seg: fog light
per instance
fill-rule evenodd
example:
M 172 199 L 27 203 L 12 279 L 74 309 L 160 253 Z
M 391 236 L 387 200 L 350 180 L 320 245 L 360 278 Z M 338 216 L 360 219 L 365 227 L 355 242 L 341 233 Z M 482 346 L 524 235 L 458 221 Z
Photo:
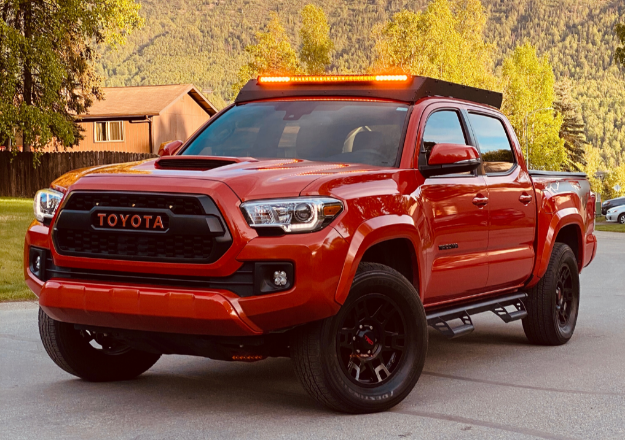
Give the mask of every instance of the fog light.
M 46 269 L 45 265 L 46 257 L 46 250 L 42 248 L 30 247 L 28 261 L 29 259 L 29 268 L 33 275 L 42 281 L 46 281 L 45 276 Z
M 274 283 L 277 287 L 285 286 L 288 282 L 287 275 L 285 271 L 275 271 L 273 275 Z

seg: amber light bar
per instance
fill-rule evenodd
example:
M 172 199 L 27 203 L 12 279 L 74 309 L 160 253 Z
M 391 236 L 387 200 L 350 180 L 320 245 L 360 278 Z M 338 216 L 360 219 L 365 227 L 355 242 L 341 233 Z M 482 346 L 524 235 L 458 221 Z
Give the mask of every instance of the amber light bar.
M 329 83 L 362 82 L 406 82 L 412 77 L 402 74 L 400 75 L 343 75 L 299 76 L 258 76 L 258 84 L 273 84 L 296 83 Z

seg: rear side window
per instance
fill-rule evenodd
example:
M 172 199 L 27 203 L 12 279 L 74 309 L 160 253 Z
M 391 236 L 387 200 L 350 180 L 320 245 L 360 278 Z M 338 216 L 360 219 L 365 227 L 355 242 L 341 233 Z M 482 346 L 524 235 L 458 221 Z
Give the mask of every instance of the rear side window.
M 487 174 L 508 172 L 515 165 L 515 159 L 511 145 L 503 125 L 499 119 L 483 115 L 470 113 L 469 118 L 473 131 L 480 149 L 484 168 Z
M 449 143 L 466 145 L 466 139 L 460 121 L 458 112 L 450 110 L 436 112 L 430 115 L 427 121 L 424 131 L 423 140 L 425 150 L 428 154 L 434 145 L 440 143 Z

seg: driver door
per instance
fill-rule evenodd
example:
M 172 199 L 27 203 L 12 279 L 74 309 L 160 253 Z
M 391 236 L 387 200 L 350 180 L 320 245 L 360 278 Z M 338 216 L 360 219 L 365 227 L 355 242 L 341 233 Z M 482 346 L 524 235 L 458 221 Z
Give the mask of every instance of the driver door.
M 415 218 L 415 224 L 420 225 L 428 270 L 423 285 L 425 289 L 424 298 L 426 305 L 440 303 L 483 292 L 486 286 L 488 275 L 488 223 L 489 219 L 488 190 L 484 177 L 475 172 L 426 178 L 417 191 L 421 206 L 422 218 Z M 433 105 L 427 109 L 422 120 L 419 132 L 423 133 L 419 146 L 419 161 L 427 161 L 427 152 L 435 143 L 449 143 L 474 145 L 462 113 L 459 109 Z

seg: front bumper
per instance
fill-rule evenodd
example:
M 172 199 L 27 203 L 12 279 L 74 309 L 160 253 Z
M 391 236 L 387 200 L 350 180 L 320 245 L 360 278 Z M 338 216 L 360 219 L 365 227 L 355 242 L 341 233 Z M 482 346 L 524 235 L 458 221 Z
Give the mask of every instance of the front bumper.
M 74 279 L 54 278 L 42 283 L 29 269 L 29 250 L 32 246 L 48 249 L 52 248 L 48 228 L 34 221 L 27 233 L 25 247 L 25 275 L 27 284 L 39 298 L 40 307 L 53 319 L 76 324 L 135 330 L 204 335 L 233 336 L 256 335 L 294 326 L 331 316 L 341 307 L 335 300 L 335 295 L 348 248 L 347 242 L 332 227 L 310 234 L 288 235 L 280 237 L 255 237 L 243 246 L 236 258 L 226 264 L 218 260 L 219 276 L 228 276 L 223 267 L 230 267 L 232 274 L 247 261 L 287 261 L 293 262 L 295 285 L 287 291 L 256 296 L 243 297 L 224 289 L 201 289 L 173 286 L 164 286 L 153 283 L 138 284 Z M 118 270 L 119 262 L 114 260 L 100 261 L 90 259 L 83 266 L 100 265 L 100 269 Z M 164 272 L 176 272 L 176 265 L 161 264 Z M 126 270 L 138 271 L 133 262 L 125 261 Z M 62 259 L 52 252 L 55 264 Z M 206 276 L 215 276 L 209 269 L 207 264 Z
M 606 221 L 609 222 L 616 222 L 618 218 L 618 215 L 614 213 L 610 213 L 606 214 Z

